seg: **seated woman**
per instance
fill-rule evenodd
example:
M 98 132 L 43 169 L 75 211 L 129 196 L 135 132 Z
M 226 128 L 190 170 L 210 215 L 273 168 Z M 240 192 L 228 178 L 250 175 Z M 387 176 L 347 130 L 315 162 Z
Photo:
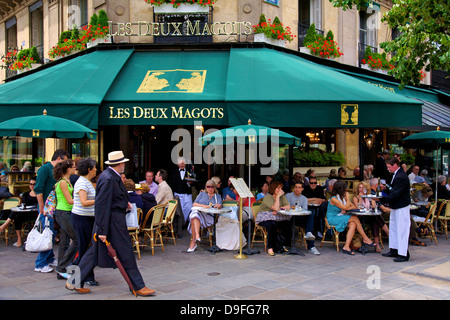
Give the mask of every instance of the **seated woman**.
M 356 208 L 369 210 L 376 207 L 376 204 L 374 200 L 371 201 L 367 198 L 363 198 L 364 195 L 367 195 L 370 188 L 365 182 L 359 182 L 358 187 L 358 193 L 353 199 L 353 203 Z M 389 231 L 387 226 L 384 220 L 381 216 L 373 216 L 371 217 L 364 217 L 366 222 L 372 224 L 372 231 L 374 242 L 377 246 L 376 251 L 381 253 L 381 248 L 378 246 L 379 242 L 379 230 L 382 229 L 389 236 Z
M 128 193 L 128 201 L 135 204 L 137 208 L 143 209 L 143 204 L 142 199 L 140 195 L 136 193 L 135 184 L 133 180 L 131 179 L 126 179 L 124 184 Z
M 142 203 L 142 207 L 143 215 L 142 219 L 144 219 L 149 210 L 153 207 L 157 205 L 157 202 L 155 197 L 150 191 L 149 185 L 145 183 L 141 183 L 139 188 L 136 189 L 136 193 L 141 196 Z
M 267 195 L 269 188 L 269 183 L 264 181 L 261 187 L 261 192 L 257 194 L 256 199 L 256 201 L 258 201 L 262 199 Z
M 270 256 L 274 256 L 276 251 L 283 250 L 283 246 L 291 246 L 291 235 L 292 231 L 290 221 L 290 216 L 279 215 L 278 212 L 281 208 L 288 210 L 290 207 L 289 203 L 284 195 L 283 184 L 278 181 L 274 181 L 270 184 L 268 194 L 263 199 L 258 213 L 255 222 L 267 229 L 267 246 L 268 250 L 267 252 Z M 279 232 L 283 240 L 281 243 L 277 240 Z
M 188 231 L 192 234 L 192 236 L 189 248 L 186 252 L 193 252 L 196 248 L 201 239 L 200 236 L 200 229 L 205 228 L 214 224 L 214 216 L 212 215 L 200 212 L 197 210 L 193 209 L 189 216 L 190 222 L 188 227 Z M 200 192 L 196 199 L 194 200 L 193 207 L 197 207 L 210 208 L 210 205 L 215 208 L 222 209 L 222 201 L 221 196 L 216 193 L 216 186 L 213 180 L 208 180 L 205 185 L 206 192 L 204 191 Z
M 365 233 L 358 217 L 354 215 L 344 215 L 340 213 L 356 208 L 351 201 L 350 203 L 348 192 L 346 192 L 346 183 L 342 181 L 336 181 L 333 187 L 332 193 L 327 210 L 327 219 L 330 225 L 334 226 L 338 232 L 343 232 L 347 226 L 348 228 L 346 239 L 342 252 L 350 255 L 356 254 L 349 248 L 352 241 L 355 230 L 363 237 L 363 245 L 370 247 L 375 247 L 375 244 L 369 239 Z
M 24 214 L 16 212 L 10 212 L 6 220 L 0 227 L 0 233 L 4 232 L 5 229 L 8 228 L 10 223 L 14 220 L 14 225 L 16 232 L 17 238 L 17 242 L 13 245 L 20 248 L 23 244 L 22 237 L 23 236 L 22 231 L 22 224 L 28 220 L 26 219 L 36 219 L 36 213 L 28 213 L 34 216 L 28 216 Z M 36 178 L 30 178 L 29 185 L 30 191 L 25 192 L 23 195 L 22 202 L 26 207 L 37 206 L 37 198 L 34 189 L 36 182 Z

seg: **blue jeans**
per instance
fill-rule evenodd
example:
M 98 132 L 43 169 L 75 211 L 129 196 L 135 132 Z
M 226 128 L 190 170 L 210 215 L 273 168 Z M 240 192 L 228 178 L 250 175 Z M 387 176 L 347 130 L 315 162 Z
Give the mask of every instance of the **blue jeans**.
M 35 261 L 35 268 L 42 268 L 53 262 L 55 260 L 55 256 L 52 248 L 51 250 L 40 252 L 38 256 Z M 53 228 L 54 220 L 53 218 L 49 217 L 50 228 L 53 232 L 53 243 L 54 245 L 55 233 L 55 232 Z M 40 219 L 41 224 L 44 225 L 45 223 L 45 217 L 44 215 L 40 215 L 39 219 Z
M 305 233 L 311 232 L 312 233 L 314 229 L 314 224 L 315 218 L 314 214 L 310 214 L 312 215 L 304 216 L 300 216 L 294 217 L 296 226 L 303 227 L 305 228 Z M 306 240 L 308 250 L 315 246 L 314 244 L 314 240 Z

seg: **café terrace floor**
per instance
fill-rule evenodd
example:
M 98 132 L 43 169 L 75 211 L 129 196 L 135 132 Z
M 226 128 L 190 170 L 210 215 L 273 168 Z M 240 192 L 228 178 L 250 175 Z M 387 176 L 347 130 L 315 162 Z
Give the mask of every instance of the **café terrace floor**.
M 207 251 L 209 244 L 205 241 L 192 253 L 187 253 L 189 234 L 184 230 L 183 238 L 177 240 L 176 245 L 169 241 L 165 242 L 164 252 L 159 248 L 155 248 L 155 255 L 151 256 L 151 249 L 146 247 L 137 263 L 147 287 L 156 291 L 153 297 L 134 297 L 130 292 L 118 269 L 95 269 L 96 279 L 101 285 L 97 287 L 88 287 L 93 291 L 89 294 L 81 295 L 65 289 L 63 280 L 57 280 L 55 272 L 45 274 L 34 272 L 34 264 L 37 254 L 23 251 L 13 246 L 11 241 L 6 248 L 4 240 L 0 241 L 0 300 L 166 300 L 182 300 L 186 301 L 205 300 L 247 300 L 247 304 L 255 300 L 321 300 L 325 299 L 366 300 L 450 300 L 450 240 L 446 240 L 444 235 L 438 235 L 438 246 L 427 239 L 422 239 L 428 247 L 410 246 L 411 260 L 403 263 L 396 263 L 378 253 L 358 254 L 351 256 L 343 254 L 341 244 L 339 253 L 329 243 L 320 248 L 320 241 L 314 241 L 321 253 L 318 257 L 309 253 L 302 246 L 300 250 L 305 256 L 277 254 L 274 258 L 265 253 L 262 243 L 254 244 L 262 253 L 249 255 L 247 259 L 239 259 L 233 258 L 239 251 L 227 251 L 219 252 L 214 255 Z M 388 244 L 385 238 L 385 251 Z

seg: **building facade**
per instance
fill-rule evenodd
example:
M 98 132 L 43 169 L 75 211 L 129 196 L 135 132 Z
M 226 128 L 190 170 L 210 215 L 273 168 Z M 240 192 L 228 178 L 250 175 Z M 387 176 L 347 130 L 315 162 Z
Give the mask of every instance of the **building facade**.
M 104 9 L 110 22 L 109 29 L 113 43 L 144 44 L 161 44 L 244 43 L 253 43 L 255 39 L 251 26 L 258 24 L 261 14 L 272 21 L 278 17 L 285 26 L 290 28 L 294 38 L 285 44 L 288 50 L 301 51 L 308 28 L 314 23 L 317 33 L 325 35 L 332 31 L 343 55 L 335 61 L 345 65 L 362 68 L 362 59 L 367 48 L 374 52 L 381 52 L 380 44 L 395 37 L 395 32 L 380 20 L 392 5 L 392 1 L 382 0 L 371 2 L 368 8 L 348 10 L 333 7 L 328 0 L 219 0 L 204 13 L 193 12 L 171 13 L 165 12 L 157 13 L 158 8 L 142 0 L 1 0 L 0 5 L 0 53 L 6 55 L 9 50 L 36 47 L 43 63 L 53 60 L 49 52 L 58 42 L 62 32 L 87 26 L 92 15 Z M 146 169 L 159 167 L 168 161 L 168 157 L 161 158 L 162 146 L 158 139 L 167 137 L 178 125 L 166 127 L 121 125 L 113 127 L 100 127 L 97 140 L 88 143 L 81 141 L 66 141 L 64 146 L 79 156 L 93 156 L 102 164 L 106 153 L 109 149 L 120 148 L 133 155 L 135 179 L 141 178 Z M 357 128 L 353 130 L 330 128 L 316 129 L 312 120 L 310 128 L 290 128 L 291 133 L 301 136 L 307 149 L 316 148 L 328 151 L 340 151 L 345 155 L 345 167 L 350 171 L 361 164 L 361 141 L 368 141 L 369 133 Z M 391 134 L 387 128 L 376 128 L 370 132 L 376 140 L 366 144 L 370 150 L 374 144 L 378 150 L 398 141 L 399 133 Z M 0 74 L 0 81 L 13 76 L 15 72 L 6 68 Z M 47 158 L 49 146 L 34 147 L 42 157 L 47 147 Z M 2 147 L 13 155 L 12 146 L 7 144 Z M 422 83 L 429 84 L 431 76 L 427 75 Z M 169 35 L 171 25 L 175 34 Z M 22 145 L 20 138 L 15 144 Z M 372 157 L 375 161 L 375 148 Z M 56 142 L 59 146 L 65 142 Z

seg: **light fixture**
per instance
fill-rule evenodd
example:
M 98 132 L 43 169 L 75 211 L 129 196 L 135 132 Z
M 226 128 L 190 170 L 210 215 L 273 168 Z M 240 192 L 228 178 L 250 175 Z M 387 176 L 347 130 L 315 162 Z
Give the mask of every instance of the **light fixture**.
M 374 139 L 372 133 L 369 133 L 364 139 L 367 147 L 369 148 L 367 149 L 371 149 L 373 145 L 374 141 Z

